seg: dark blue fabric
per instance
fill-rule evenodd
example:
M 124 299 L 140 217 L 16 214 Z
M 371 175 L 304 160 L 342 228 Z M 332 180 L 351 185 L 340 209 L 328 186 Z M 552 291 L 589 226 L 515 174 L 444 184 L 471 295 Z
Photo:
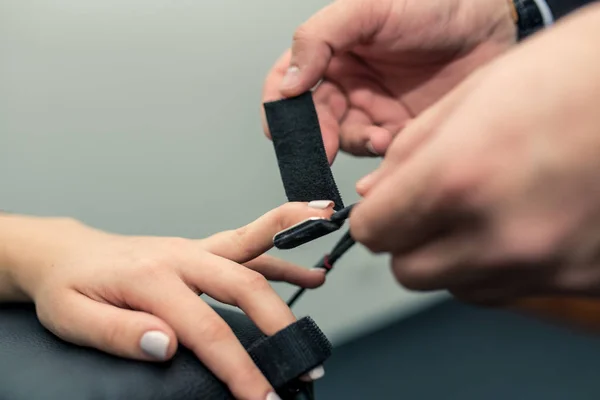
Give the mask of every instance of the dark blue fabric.
M 365 399 L 458 400 L 600 400 L 600 337 L 506 311 L 472 307 L 455 301 L 450 301 L 392 324 L 374 333 L 335 348 L 333 356 L 325 365 L 326 376 L 315 383 L 315 391 L 319 399 L 361 400 Z
M 555 19 L 559 19 L 580 8 L 589 4 L 597 2 L 593 0 L 545 0 L 551 9 Z

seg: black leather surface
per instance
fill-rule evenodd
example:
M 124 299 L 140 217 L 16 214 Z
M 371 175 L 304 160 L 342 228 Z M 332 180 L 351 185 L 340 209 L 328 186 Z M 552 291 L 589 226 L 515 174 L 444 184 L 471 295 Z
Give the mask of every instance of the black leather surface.
M 28 305 L 0 305 L 0 400 L 182 400 L 201 399 L 206 400 L 231 399 L 230 391 L 182 345 L 173 360 L 164 364 L 146 363 L 119 358 L 88 348 L 83 348 L 66 343 L 44 329 L 38 321 L 33 307 Z M 216 308 L 218 312 L 231 327 L 244 347 L 248 348 L 264 335 L 245 315 L 228 310 Z

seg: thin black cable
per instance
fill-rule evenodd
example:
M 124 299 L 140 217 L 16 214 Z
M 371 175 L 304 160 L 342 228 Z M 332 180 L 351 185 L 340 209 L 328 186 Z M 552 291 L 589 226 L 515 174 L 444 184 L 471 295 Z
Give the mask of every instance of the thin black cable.
M 312 268 L 321 268 L 325 269 L 325 274 L 328 274 L 333 268 L 335 262 L 343 256 L 355 243 L 354 239 L 350 235 L 349 229 L 336 244 L 330 253 L 322 258 L 319 263 Z M 286 304 L 291 308 L 298 299 L 299 299 L 306 290 L 306 288 L 299 288 Z
M 356 204 L 351 204 L 353 205 L 348 206 L 337 212 L 332 215 L 330 219 L 332 222 L 336 222 L 340 224 L 341 225 L 349 216 L 351 212 L 355 205 Z
M 296 400 L 313 400 L 314 398 L 315 397 L 310 394 L 302 391 L 298 393 L 297 393 L 295 398 L 293 399 Z

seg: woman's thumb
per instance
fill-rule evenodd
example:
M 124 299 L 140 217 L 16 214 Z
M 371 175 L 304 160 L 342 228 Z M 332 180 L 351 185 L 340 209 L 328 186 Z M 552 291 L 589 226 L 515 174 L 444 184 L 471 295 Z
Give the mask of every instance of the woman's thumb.
M 140 360 L 160 362 L 170 359 L 176 351 L 178 344 L 175 333 L 166 322 L 155 316 L 144 312 L 124 309 L 109 304 L 96 301 L 78 293 L 68 293 L 62 297 L 60 303 L 52 309 L 38 308 L 38 316 L 43 325 L 64 340 L 82 346 L 94 348 L 117 356 Z
M 297 96 L 315 86 L 323 77 L 334 54 L 344 52 L 361 43 L 367 42 L 375 36 L 381 28 L 385 21 L 390 8 L 387 1 L 355 0 L 338 0 L 324 8 L 313 16 L 295 31 L 292 44 L 290 65 L 280 87 L 281 93 L 287 97 Z

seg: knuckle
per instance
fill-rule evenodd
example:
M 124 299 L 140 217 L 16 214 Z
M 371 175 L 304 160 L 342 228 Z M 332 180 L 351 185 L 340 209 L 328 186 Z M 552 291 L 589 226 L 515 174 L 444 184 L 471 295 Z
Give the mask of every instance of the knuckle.
M 411 291 L 423 291 L 427 289 L 430 278 L 422 269 L 415 268 L 405 261 L 402 261 L 398 259 L 393 259 L 392 265 L 393 275 L 398 283 L 405 288 Z
M 136 269 L 136 275 L 152 280 L 155 279 L 162 279 L 167 273 L 169 267 L 171 263 L 166 257 L 149 257 L 140 260 L 139 264 L 140 268 Z
M 485 169 L 486 164 L 485 161 L 481 162 L 473 159 L 463 159 L 463 160 L 445 167 L 437 176 L 436 182 L 439 189 L 439 200 L 447 204 L 451 204 L 456 205 L 461 204 L 464 206 L 477 207 L 485 200 L 484 196 L 486 195 L 481 189 L 484 182 L 489 181 L 489 172 Z M 477 164 L 478 168 L 472 166 Z
M 349 220 L 350 226 L 350 232 L 352 237 L 372 252 L 377 253 L 382 252 L 381 242 L 377 240 L 377 236 L 366 218 L 359 208 L 357 206 L 357 210 L 352 213 Z
M 548 219 L 546 220 L 539 220 L 534 223 L 527 220 L 519 220 L 515 221 L 505 220 L 504 224 L 497 235 L 496 246 L 496 253 L 506 261 L 516 262 L 527 265 L 543 265 L 554 262 L 557 251 L 562 248 L 564 243 L 568 240 L 570 230 L 564 223 L 554 220 Z
M 439 184 L 441 195 L 445 200 L 457 200 L 462 199 L 472 186 L 473 176 L 473 171 L 462 167 L 451 167 L 446 169 L 439 179 Z
M 102 345 L 103 348 L 118 349 L 122 338 L 126 337 L 126 328 L 122 324 L 118 323 L 113 323 L 106 321 L 109 323 L 105 323 L 103 327 L 103 333 L 101 337 Z
M 69 319 L 68 313 L 60 312 L 60 310 L 65 310 L 59 296 L 52 293 L 45 293 L 42 298 L 37 299 L 35 306 L 37 316 L 40 323 L 59 337 L 66 340 L 72 336 L 69 328 L 73 325 Z
M 242 364 L 237 364 L 234 368 L 236 372 L 226 378 L 226 383 L 232 392 L 236 394 L 240 393 L 240 396 L 248 396 L 249 388 L 256 388 L 256 391 L 262 395 L 268 390 L 262 388 L 266 383 L 266 379 L 255 365 L 251 363 L 244 363 Z M 246 397 L 241 397 L 239 398 L 243 399 Z
M 228 339 L 233 335 L 228 325 L 218 316 L 212 316 L 204 319 L 198 333 L 202 340 L 192 340 L 193 345 L 192 346 L 194 351 L 198 352 L 198 347 L 203 346 L 207 343 L 221 342 Z
M 233 238 L 234 244 L 237 248 L 237 253 L 239 254 L 239 258 L 246 260 L 251 259 L 255 257 L 257 253 L 256 244 L 256 237 L 252 237 L 252 235 L 249 235 L 249 226 L 243 226 L 232 231 L 233 234 L 230 236 Z
M 310 36 L 310 30 L 306 23 L 301 25 L 294 31 L 292 38 L 294 44 L 302 43 L 303 42 L 307 40 Z
M 400 270 L 398 271 L 395 270 L 394 273 L 396 280 L 401 286 L 410 291 L 421 291 L 425 290 L 422 280 L 421 278 L 412 273 L 408 273 L 405 271 Z
M 186 251 L 189 250 L 191 243 L 189 239 L 178 237 L 169 237 L 164 239 L 164 244 L 166 248 L 174 252 Z
M 306 210 L 300 210 L 300 204 L 293 202 L 288 202 L 273 210 L 271 216 L 272 220 L 272 224 L 276 231 L 280 231 L 287 228 L 292 225 L 290 216 L 302 214 L 302 211 L 306 212 Z
M 142 257 L 138 259 L 136 265 L 139 267 L 133 269 L 135 275 L 147 279 L 152 279 L 163 278 L 167 275 L 173 272 L 175 267 L 179 265 L 182 258 L 191 253 L 191 240 L 174 237 L 162 239 L 153 251 L 146 254 Z
M 264 276 L 259 273 L 252 271 L 248 271 L 244 279 L 244 284 L 249 292 L 261 292 L 271 290 L 271 287 L 268 281 Z

